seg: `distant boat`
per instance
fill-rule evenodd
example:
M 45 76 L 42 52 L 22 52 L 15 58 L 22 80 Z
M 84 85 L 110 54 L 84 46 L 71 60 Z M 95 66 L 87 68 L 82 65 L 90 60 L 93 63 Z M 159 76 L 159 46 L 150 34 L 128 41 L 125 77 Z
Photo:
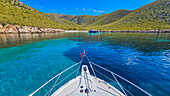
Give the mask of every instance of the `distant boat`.
M 89 33 L 97 33 L 99 31 L 95 30 L 89 30 Z

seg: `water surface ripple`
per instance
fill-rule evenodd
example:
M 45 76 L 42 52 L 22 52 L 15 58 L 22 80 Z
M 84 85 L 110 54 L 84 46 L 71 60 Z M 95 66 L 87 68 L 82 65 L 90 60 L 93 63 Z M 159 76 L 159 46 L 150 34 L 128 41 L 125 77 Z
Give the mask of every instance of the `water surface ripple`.
M 19 35 L 15 34 L 0 34 L 0 96 L 26 96 L 34 91 L 48 80 L 57 74 L 80 60 L 80 55 L 86 48 L 86 53 L 89 57 L 91 61 L 96 63 L 126 78 L 155 96 L 169 96 L 170 92 L 170 34 L 166 33 L 161 34 L 159 33 L 100 33 L 95 34 L 83 33 L 44 33 L 40 34 L 23 34 Z M 53 82 L 44 88 L 38 93 L 34 95 L 38 96 L 42 95 L 49 90 L 50 86 L 51 88 Z M 133 93 L 138 92 L 124 82 L 123 82 L 121 84 Z M 71 73 L 68 71 L 61 79 Z M 59 85 L 56 89 L 63 84 L 67 82 L 66 81 Z M 111 84 L 113 82 L 107 81 Z M 69 80 L 73 78 L 68 78 Z

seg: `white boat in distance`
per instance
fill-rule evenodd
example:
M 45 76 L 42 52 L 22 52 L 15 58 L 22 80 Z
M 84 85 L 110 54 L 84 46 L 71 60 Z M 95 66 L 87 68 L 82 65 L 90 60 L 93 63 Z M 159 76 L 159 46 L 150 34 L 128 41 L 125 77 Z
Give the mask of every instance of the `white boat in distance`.
M 152 96 L 152 95 L 147 92 L 133 83 L 129 81 L 121 76 L 113 72 L 90 61 L 88 57 L 85 55 L 85 51 L 84 51 L 81 56 L 81 58 L 80 62 L 77 63 L 68 68 L 55 76 L 40 87 L 31 94 L 28 96 L 32 96 L 37 94 L 36 93 L 50 82 L 56 78 L 56 80 L 53 86 L 52 87 L 44 96 L 65 96 L 130 96 L 136 96 L 133 94 L 122 86 L 121 85 L 118 80 L 117 77 L 123 80 L 136 88 L 145 94 L 145 95 Z M 56 86 L 74 73 L 77 72 L 77 75 L 78 75 L 79 70 L 81 70 L 81 74 L 78 76 L 77 76 L 71 80 L 56 90 L 52 93 L 53 88 L 56 87 Z M 96 72 L 106 78 L 113 82 L 114 82 L 119 86 L 121 90 L 119 90 L 110 84 L 98 77 L 97 77 L 95 72 Z M 57 82 L 61 75 L 67 71 L 72 69 L 74 66 L 78 65 L 78 68 L 63 79 L 59 82 Z M 103 74 L 105 73 L 101 72 L 100 72 L 92 67 L 92 65 L 102 69 L 108 72 L 112 75 L 115 80 L 113 80 L 109 77 Z M 87 58 L 88 62 L 88 65 L 82 65 L 83 58 Z M 92 72 L 92 73 L 90 73 L 89 68 L 91 68 Z M 93 75 L 91 74 L 93 73 Z

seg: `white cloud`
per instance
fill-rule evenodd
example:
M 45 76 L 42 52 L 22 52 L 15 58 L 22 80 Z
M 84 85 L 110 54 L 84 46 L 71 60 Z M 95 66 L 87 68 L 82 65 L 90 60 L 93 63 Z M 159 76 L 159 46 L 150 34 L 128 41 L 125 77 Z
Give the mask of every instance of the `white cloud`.
M 52 9 L 53 12 L 56 10 Z
M 101 11 L 96 11 L 99 13 L 104 13 L 106 11 L 99 10 Z
M 96 10 L 93 10 L 93 12 L 96 12 Z
M 102 13 L 106 12 L 105 11 L 101 10 L 93 10 L 93 12 Z
M 84 11 L 87 10 L 83 8 L 82 10 Z
M 96 13 L 94 12 L 99 13 L 105 13 L 105 11 L 104 10 L 100 10 L 92 9 L 93 8 L 88 9 L 82 8 L 83 11 L 88 12 L 92 12 Z M 79 8 L 76 8 L 76 10 L 79 10 Z

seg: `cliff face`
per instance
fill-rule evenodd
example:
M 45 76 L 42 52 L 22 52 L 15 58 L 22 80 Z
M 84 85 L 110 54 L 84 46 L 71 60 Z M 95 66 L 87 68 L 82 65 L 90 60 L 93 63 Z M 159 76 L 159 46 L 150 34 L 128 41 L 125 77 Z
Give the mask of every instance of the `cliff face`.
M 0 32 L 3 33 L 21 33 L 19 32 L 23 33 L 27 33 L 42 32 L 63 32 L 65 31 L 61 29 L 47 28 L 32 27 L 26 26 L 13 25 L 0 23 Z

